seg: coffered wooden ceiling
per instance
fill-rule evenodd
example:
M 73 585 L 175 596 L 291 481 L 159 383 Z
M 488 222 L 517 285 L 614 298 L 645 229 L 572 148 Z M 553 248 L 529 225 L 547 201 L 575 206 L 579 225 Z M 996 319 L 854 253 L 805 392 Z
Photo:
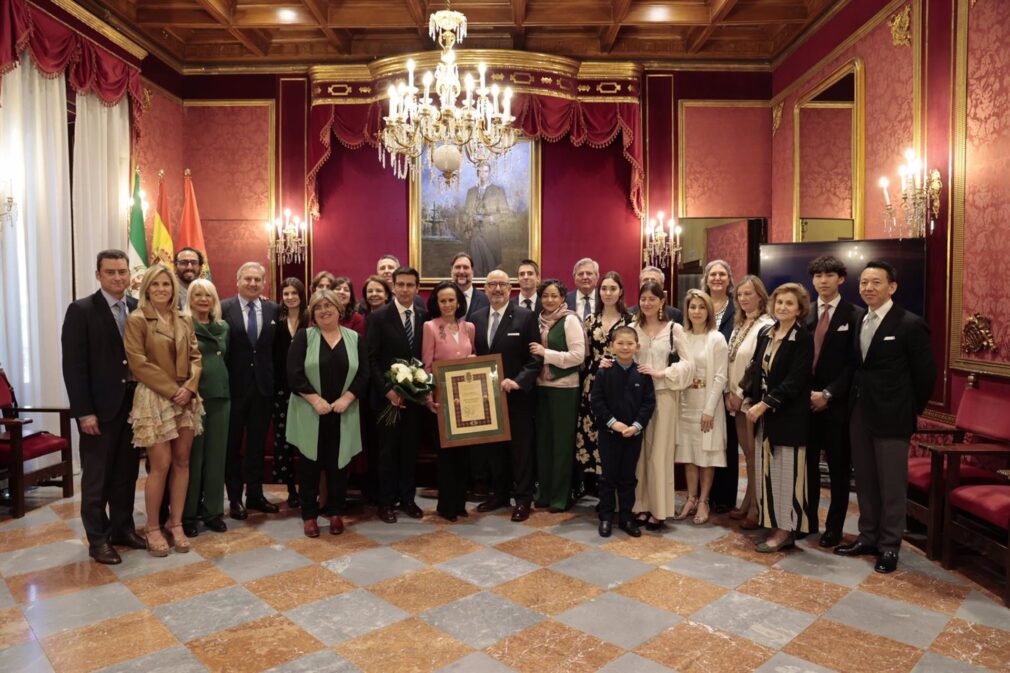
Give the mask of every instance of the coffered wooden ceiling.
M 517 49 L 590 59 L 733 61 L 770 62 L 788 48 L 803 30 L 846 0 L 454 0 L 452 8 L 466 13 L 470 29 L 462 48 Z M 446 6 L 442 0 L 77 0 L 82 5 L 186 69 L 205 65 L 304 64 L 363 61 L 378 57 L 436 49 L 428 34 L 428 14 Z

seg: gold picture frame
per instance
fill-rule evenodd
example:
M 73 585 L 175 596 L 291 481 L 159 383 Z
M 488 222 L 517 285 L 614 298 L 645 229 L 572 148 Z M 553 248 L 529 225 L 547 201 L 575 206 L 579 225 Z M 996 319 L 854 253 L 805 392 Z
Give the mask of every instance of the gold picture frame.
M 501 382 L 504 377 L 502 356 L 498 353 L 483 356 L 434 362 L 432 367 L 435 380 L 436 398 L 440 406 L 438 417 L 439 436 L 442 448 L 505 442 L 511 439 L 507 396 L 501 391 Z

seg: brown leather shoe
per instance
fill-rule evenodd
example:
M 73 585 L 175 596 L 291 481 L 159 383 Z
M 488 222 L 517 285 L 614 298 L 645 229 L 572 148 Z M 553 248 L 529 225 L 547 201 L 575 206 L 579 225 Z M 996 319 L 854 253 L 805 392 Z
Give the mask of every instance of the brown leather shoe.
M 511 517 L 511 521 L 516 522 L 521 522 L 527 520 L 530 515 L 530 505 L 527 503 L 520 503 L 515 506 Z
M 127 530 L 120 533 L 110 536 L 109 544 L 115 546 L 120 546 L 140 550 L 147 548 L 146 540 L 134 530 Z
M 391 507 L 386 507 L 380 506 L 377 512 L 379 519 L 384 522 L 392 524 L 397 522 L 397 518 L 394 509 Z
M 97 562 L 101 564 L 110 565 L 120 564 L 123 561 L 117 551 L 107 542 L 102 544 L 89 547 L 89 555 Z
M 423 517 L 423 512 L 419 506 L 414 502 L 410 502 L 401 508 L 410 518 L 419 519 Z
M 497 497 L 493 497 L 477 505 L 477 511 L 483 513 L 494 511 L 503 507 L 507 506 L 507 502 Z
M 329 517 L 329 526 L 331 535 L 338 535 L 344 532 L 345 528 L 344 523 L 341 516 L 335 515 Z
M 303 526 L 303 530 L 306 537 L 313 538 L 319 538 L 320 532 L 317 522 L 314 520 L 305 520 Z

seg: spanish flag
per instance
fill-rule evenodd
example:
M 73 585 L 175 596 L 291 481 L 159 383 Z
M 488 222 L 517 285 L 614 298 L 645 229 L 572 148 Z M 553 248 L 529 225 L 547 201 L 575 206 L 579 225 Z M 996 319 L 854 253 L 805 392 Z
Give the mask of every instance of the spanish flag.
M 192 183 L 191 173 L 190 169 L 186 169 L 184 175 L 184 206 L 182 220 L 177 237 L 180 247 L 190 247 L 203 253 L 204 262 L 201 277 L 209 280 L 211 276 L 209 265 L 209 258 L 204 240 L 201 220 Z
M 164 169 L 159 174 L 159 188 L 157 206 L 154 215 L 152 237 L 152 263 L 159 262 L 173 269 L 174 265 L 174 248 L 170 228 L 167 194 L 164 185 Z

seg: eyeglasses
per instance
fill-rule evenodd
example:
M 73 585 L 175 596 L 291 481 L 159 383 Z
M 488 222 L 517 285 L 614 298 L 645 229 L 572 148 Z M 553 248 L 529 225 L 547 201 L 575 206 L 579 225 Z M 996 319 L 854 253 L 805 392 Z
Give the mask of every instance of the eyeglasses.
M 510 282 L 487 282 L 485 287 L 492 288 L 505 288 L 510 286 Z
M 182 267 L 191 266 L 200 266 L 199 262 L 196 260 L 180 260 L 176 262 L 176 266 Z

